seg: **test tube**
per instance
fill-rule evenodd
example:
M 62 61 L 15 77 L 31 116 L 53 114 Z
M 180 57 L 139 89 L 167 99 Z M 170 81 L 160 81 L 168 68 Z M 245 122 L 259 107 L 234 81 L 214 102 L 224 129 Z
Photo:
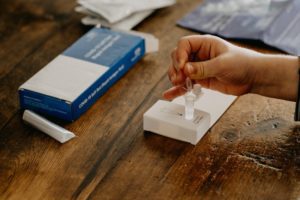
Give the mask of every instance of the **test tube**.
M 192 120 L 194 117 L 194 103 L 196 99 L 196 95 L 195 95 L 192 90 L 193 88 L 192 80 L 191 82 L 190 78 L 186 78 L 186 82 L 187 92 L 185 95 L 185 119 L 188 120 Z

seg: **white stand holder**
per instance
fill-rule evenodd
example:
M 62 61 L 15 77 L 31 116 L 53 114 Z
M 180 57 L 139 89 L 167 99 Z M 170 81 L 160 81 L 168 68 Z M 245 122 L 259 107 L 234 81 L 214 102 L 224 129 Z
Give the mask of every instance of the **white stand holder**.
M 193 118 L 188 121 L 185 117 L 185 106 L 174 103 L 167 101 L 159 100 L 144 114 L 143 121 L 144 130 L 159 134 L 168 137 L 178 140 L 191 143 L 191 144 L 196 145 L 198 142 L 204 135 L 210 127 L 210 114 L 206 112 L 195 109 Z

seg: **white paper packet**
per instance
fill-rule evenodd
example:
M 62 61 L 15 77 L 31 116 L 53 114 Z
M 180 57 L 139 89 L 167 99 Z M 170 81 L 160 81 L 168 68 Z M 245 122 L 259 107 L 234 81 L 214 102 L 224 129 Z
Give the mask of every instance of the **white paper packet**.
M 100 15 L 87 9 L 87 8 L 81 6 L 77 6 L 75 9 L 76 12 L 82 13 L 87 15 L 89 15 L 81 19 L 82 24 L 87 25 L 97 25 L 101 24 L 102 26 L 123 30 L 130 30 L 135 26 L 154 12 L 154 10 L 147 10 L 134 13 L 131 15 L 115 23 L 110 23 L 104 18 Z
M 73 133 L 55 124 L 35 113 L 31 111 L 27 110 L 25 110 L 23 116 L 23 120 L 30 124 L 39 130 L 45 133 L 61 143 L 64 143 L 75 137 L 76 137 Z
M 89 10 L 98 14 L 105 18 L 109 23 L 115 23 L 133 14 L 134 13 L 147 10 L 151 10 L 161 8 L 175 4 L 176 0 L 122 0 L 78 0 L 78 3 Z

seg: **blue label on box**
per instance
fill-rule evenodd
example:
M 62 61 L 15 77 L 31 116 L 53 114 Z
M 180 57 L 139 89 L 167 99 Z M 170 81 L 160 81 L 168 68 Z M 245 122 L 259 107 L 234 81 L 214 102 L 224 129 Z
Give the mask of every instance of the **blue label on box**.
M 103 65 L 108 67 L 112 67 L 115 63 L 119 61 L 130 48 L 140 43 L 143 39 L 135 36 L 119 32 L 114 32 L 108 29 L 94 28 L 85 35 L 63 53 L 63 55 L 72 57 L 94 63 Z

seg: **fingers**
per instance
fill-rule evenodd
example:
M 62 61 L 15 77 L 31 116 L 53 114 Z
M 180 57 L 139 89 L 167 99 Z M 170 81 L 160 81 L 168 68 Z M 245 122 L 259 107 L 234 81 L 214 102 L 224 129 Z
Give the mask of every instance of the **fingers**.
M 168 70 L 168 74 L 169 80 L 173 83 L 171 84 L 175 85 L 177 76 L 177 70 L 172 66 L 174 65 L 170 65 Z
M 210 81 L 204 79 L 215 78 L 220 72 L 221 67 L 218 66 L 219 60 L 217 57 L 226 50 L 227 44 L 225 41 L 216 37 L 208 35 L 202 36 L 198 35 L 196 36 L 189 36 L 181 38 L 179 41 L 176 48 L 172 51 L 171 55 L 172 63 L 169 68 L 168 73 L 169 78 L 172 83 L 174 87 L 168 90 L 163 94 L 164 98 L 168 99 L 170 100 L 182 95 L 186 92 L 182 86 L 185 82 L 187 76 L 194 80 L 196 80 L 204 83 L 205 86 L 210 86 Z
M 211 60 L 200 62 L 190 62 L 186 63 L 183 70 L 184 70 L 184 74 L 192 79 L 197 80 L 209 78 L 218 76 L 219 70 L 219 66 L 217 62 L 217 59 L 213 59 Z
M 211 46 L 213 42 L 217 40 L 214 36 L 204 35 L 206 36 L 193 35 L 195 36 L 191 36 L 183 37 L 183 38 L 179 40 L 177 47 L 173 50 L 171 54 L 172 64 L 169 68 L 169 72 L 168 72 L 171 82 L 175 85 L 181 84 L 185 77 L 184 71 L 183 69 L 186 63 L 190 61 L 199 60 L 197 59 L 204 60 L 209 60 L 210 53 L 211 49 L 210 46 Z M 189 60 L 192 54 L 196 59 Z
M 174 49 L 171 54 L 172 62 L 172 63 L 169 67 L 168 74 L 169 78 L 173 85 L 180 85 L 185 80 L 185 76 L 182 70 L 179 69 L 179 65 L 177 55 L 177 49 Z
M 172 100 L 177 97 L 180 96 L 181 96 L 186 93 L 186 90 L 181 86 L 174 86 L 163 93 L 163 97 L 168 100 Z
M 173 85 L 182 85 L 182 83 L 184 83 L 186 76 L 185 76 L 183 71 L 181 70 L 177 71 L 175 67 L 172 66 L 174 65 L 170 65 L 169 69 L 168 70 L 168 75 L 169 79 Z
M 192 36 L 187 36 L 180 39 L 176 49 L 174 53 L 173 51 L 173 56 L 176 58 L 178 67 L 181 69 L 183 68 L 186 62 L 190 61 L 189 58 L 193 53 L 197 53 L 197 56 L 201 61 L 208 60 L 215 56 L 216 53 L 213 52 L 217 49 L 211 47 L 218 46 L 222 46 L 221 44 L 226 42 L 216 37 L 208 35 L 204 35 L 202 36 L 198 35 L 194 35 Z
M 177 69 L 175 70 L 179 70 L 179 64 L 177 52 L 177 48 L 176 48 L 172 51 L 171 55 L 173 66 Z

